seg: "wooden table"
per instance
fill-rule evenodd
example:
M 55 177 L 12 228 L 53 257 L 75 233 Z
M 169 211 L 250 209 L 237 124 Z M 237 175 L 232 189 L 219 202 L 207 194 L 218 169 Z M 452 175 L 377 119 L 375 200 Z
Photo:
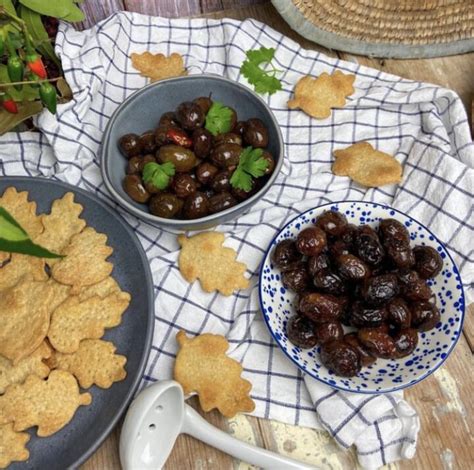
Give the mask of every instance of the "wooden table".
M 444 366 L 419 385 L 407 390 L 406 398 L 419 412 L 422 422 L 417 454 L 413 460 L 391 464 L 390 469 L 450 470 L 472 468 L 474 460 L 473 423 L 474 407 L 473 353 L 474 347 L 474 321 L 467 315 L 463 336 Z M 200 15 L 215 18 L 229 17 L 239 19 L 251 17 L 264 22 L 300 43 L 305 48 L 323 51 L 328 55 L 356 62 L 407 78 L 435 83 L 455 90 L 461 97 L 472 120 L 474 113 L 474 53 L 457 56 L 424 60 L 383 60 L 352 56 L 341 52 L 328 50 L 306 40 L 290 29 L 268 1 L 254 0 L 87 0 L 82 6 L 88 18 L 81 26 L 86 28 L 117 10 L 126 10 L 171 17 Z M 345 452 L 338 447 L 326 432 L 292 426 L 242 415 L 228 421 L 216 412 L 206 414 L 207 420 L 238 438 L 307 462 L 323 469 L 344 469 L 357 467 L 354 450 Z M 206 470 L 245 469 L 252 468 L 187 436 L 180 436 L 166 465 L 167 469 L 189 470 L 193 469 Z M 86 470 L 119 469 L 118 444 L 119 426 L 99 449 L 81 469 Z M 196 408 L 196 401 L 191 402 Z

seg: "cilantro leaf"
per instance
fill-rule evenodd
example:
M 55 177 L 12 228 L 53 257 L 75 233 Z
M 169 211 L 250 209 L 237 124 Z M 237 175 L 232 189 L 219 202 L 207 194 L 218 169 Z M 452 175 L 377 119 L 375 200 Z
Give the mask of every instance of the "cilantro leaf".
M 256 92 L 262 94 L 269 93 L 270 95 L 282 89 L 281 81 L 274 76 L 278 72 L 274 67 L 270 70 L 266 70 L 260 66 L 264 63 L 267 64 L 271 63 L 276 49 L 261 47 L 260 49 L 254 50 L 250 50 L 246 52 L 247 59 L 243 63 L 240 69 L 243 76 L 247 79 L 249 83 L 253 85 Z
M 169 185 L 171 178 L 175 173 L 175 167 L 173 163 L 169 162 L 164 163 L 160 164 L 153 162 L 149 162 L 144 166 L 143 173 L 143 181 L 146 183 L 150 183 L 158 189 L 165 189 Z
M 232 109 L 224 105 L 218 101 L 214 101 L 207 114 L 205 124 L 205 128 L 214 135 L 225 133 L 230 131 L 231 129 L 232 118 L 234 113 Z
M 233 187 L 248 192 L 252 189 L 252 177 L 257 178 L 263 176 L 270 163 L 262 156 L 264 151 L 260 148 L 255 149 L 249 146 L 243 150 L 240 156 L 239 165 L 232 175 L 230 182 Z

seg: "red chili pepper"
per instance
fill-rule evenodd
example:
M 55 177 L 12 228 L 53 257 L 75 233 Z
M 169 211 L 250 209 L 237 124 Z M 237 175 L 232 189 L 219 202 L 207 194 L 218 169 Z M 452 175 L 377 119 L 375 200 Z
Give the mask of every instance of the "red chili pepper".
M 47 73 L 44 65 L 42 61 L 41 56 L 37 53 L 32 45 L 28 34 L 25 34 L 26 48 L 26 54 L 25 58 L 27 66 L 29 67 L 30 71 L 42 79 L 47 79 Z
M 192 140 L 189 138 L 185 132 L 179 129 L 174 128 L 170 128 L 166 133 L 166 138 L 171 141 L 177 145 L 187 148 L 188 148 L 192 146 Z
M 16 103 L 9 94 L 7 94 L 7 93 L 3 95 L 2 104 L 3 108 L 10 113 L 14 114 L 18 113 L 18 108 Z

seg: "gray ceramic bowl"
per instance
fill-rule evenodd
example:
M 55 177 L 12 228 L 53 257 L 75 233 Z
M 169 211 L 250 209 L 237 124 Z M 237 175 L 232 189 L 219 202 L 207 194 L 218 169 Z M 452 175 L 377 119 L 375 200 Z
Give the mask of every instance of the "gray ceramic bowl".
M 117 109 L 111 118 L 104 133 L 101 151 L 101 171 L 106 187 L 121 206 L 134 215 L 162 228 L 172 230 L 199 230 L 211 227 L 236 217 L 248 209 L 266 193 L 277 177 L 283 162 L 283 141 L 277 121 L 264 101 L 250 89 L 234 81 L 215 75 L 192 75 L 165 80 L 150 84 L 127 98 Z M 156 127 L 162 113 L 176 109 L 177 105 L 184 101 L 190 101 L 199 96 L 208 96 L 211 92 L 213 99 L 220 101 L 236 110 L 239 120 L 244 120 L 254 117 L 261 119 L 269 130 L 269 142 L 268 149 L 275 159 L 276 168 L 264 186 L 255 195 L 235 206 L 218 213 L 197 219 L 189 220 L 169 219 L 158 217 L 150 213 L 146 205 L 134 202 L 125 192 L 122 187 L 127 162 L 119 150 L 117 142 L 122 135 L 129 133 L 139 134 Z

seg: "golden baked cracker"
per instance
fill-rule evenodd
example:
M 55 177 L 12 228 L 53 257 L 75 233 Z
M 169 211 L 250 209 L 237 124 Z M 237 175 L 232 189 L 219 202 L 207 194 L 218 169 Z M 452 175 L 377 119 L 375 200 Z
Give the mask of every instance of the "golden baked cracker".
M 30 278 L 36 281 L 47 281 L 48 276 L 45 270 L 45 264 L 44 259 L 23 254 L 13 253 L 12 254 L 9 262 L 0 268 L 0 290 L 16 285 L 22 277 L 26 275 Z
M 59 283 L 55 280 L 53 278 L 49 278 L 47 283 L 51 288 L 53 290 L 53 294 L 50 306 L 52 312 L 63 302 L 70 296 L 71 290 L 71 286 Z
M 255 404 L 249 395 L 252 386 L 250 382 L 240 377 L 243 369 L 238 362 L 226 356 L 225 353 L 229 346 L 227 341 L 222 335 L 202 334 L 191 339 L 187 337 L 183 330 L 177 333 L 177 340 L 180 347 L 176 360 L 174 370 L 174 377 L 182 386 L 185 394 L 197 391 L 202 409 L 207 412 L 216 407 L 225 417 L 232 417 L 238 412 L 250 412 L 254 410 Z
M 50 371 L 49 367 L 42 361 L 51 357 L 51 349 L 45 341 L 39 347 L 28 356 L 22 359 L 15 365 L 8 359 L 0 355 L 0 395 L 3 394 L 8 386 L 17 383 L 23 383 L 28 376 L 33 374 L 41 378 L 47 377 Z
M 123 380 L 127 376 L 124 366 L 128 358 L 122 355 L 115 354 L 116 348 L 113 343 L 97 339 L 86 339 L 80 342 L 79 349 L 75 352 L 71 354 L 64 354 L 59 352 L 55 352 L 50 363 L 54 368 L 70 371 L 76 378 L 82 388 L 88 388 L 95 384 L 102 388 L 108 388 L 115 382 Z
M 15 461 L 26 461 L 29 457 L 29 452 L 25 445 L 30 439 L 30 434 L 23 432 L 15 432 L 13 428 L 13 423 L 8 423 L 0 426 L 0 468 L 2 469 L 7 467 L 11 463 Z
M 2 251 L 0 251 L 0 266 L 1 266 L 5 263 L 10 259 L 11 253 Z
M 302 77 L 297 83 L 295 87 L 294 98 L 287 102 L 289 109 L 299 108 L 312 117 L 319 119 L 324 119 L 330 116 L 331 112 L 331 108 L 343 107 L 346 103 L 346 97 L 350 96 L 354 91 L 353 84 L 355 80 L 355 75 L 345 74 L 337 70 L 332 74 L 322 73 L 319 77 L 315 78 L 308 76 Z
M 43 230 L 43 226 L 40 217 L 36 215 L 36 202 L 32 201 L 28 201 L 28 191 L 18 192 L 15 187 L 8 187 L 0 198 L 0 206 L 4 207 L 15 219 L 28 234 L 31 239 L 35 239 Z
M 9 359 L 15 364 L 38 348 L 46 336 L 48 330 L 51 312 L 51 303 L 53 290 L 48 283 L 35 281 L 23 278 L 18 284 L 1 292 L 0 299 L 0 354 Z
M 132 53 L 131 56 L 132 66 L 141 73 L 140 75 L 151 79 L 152 82 L 164 79 L 188 74 L 187 73 L 184 66 L 183 57 L 177 53 L 173 53 L 168 57 L 161 53 L 153 54 L 147 51 L 140 54 L 136 53 Z
M 96 296 L 103 298 L 113 293 L 120 292 L 121 290 L 119 286 L 115 280 L 110 276 L 96 284 L 88 286 L 82 287 L 78 294 L 79 300 L 82 301 L 86 300 L 91 297 Z
M 103 298 L 95 296 L 81 302 L 78 296 L 72 296 L 66 299 L 53 313 L 50 326 L 48 333 L 48 337 L 53 347 L 58 351 L 65 353 L 72 353 L 78 350 L 80 341 L 84 339 L 96 339 L 103 336 L 105 328 L 111 328 L 120 324 L 122 315 L 127 308 L 130 302 L 130 296 L 128 293 L 120 292 L 118 293 L 113 293 Z
M 52 266 L 52 275 L 54 279 L 61 283 L 73 286 L 75 291 L 84 286 L 95 284 L 109 276 L 112 271 L 113 267 L 112 263 L 105 261 L 112 253 L 113 249 L 106 245 L 107 239 L 106 235 L 98 233 L 91 227 L 87 227 L 80 233 L 73 236 L 70 243 L 61 253 L 66 256 Z
M 15 431 L 22 431 L 33 426 L 38 426 L 37 435 L 41 437 L 48 436 L 55 433 L 67 424 L 72 418 L 79 406 L 91 404 L 92 399 L 89 393 L 81 394 L 76 380 L 73 375 L 66 371 L 60 370 L 53 370 L 45 381 L 34 375 L 30 375 L 23 384 L 16 384 L 8 387 L 4 395 L 0 397 L 0 424 L 12 422 Z
M 225 295 L 231 295 L 234 290 L 248 287 L 249 281 L 244 275 L 246 268 L 246 264 L 236 261 L 236 252 L 231 248 L 221 246 L 225 238 L 224 234 L 219 232 L 203 232 L 188 238 L 183 234 L 178 236 L 178 241 L 182 247 L 179 256 L 179 268 L 182 275 L 188 282 L 192 282 L 199 278 L 203 291 L 210 292 L 217 290 Z
M 332 170 L 335 175 L 342 176 L 348 176 L 357 182 L 365 186 L 372 187 L 376 187 L 401 182 L 403 169 L 401 164 L 392 156 L 388 154 L 375 149 L 367 142 L 359 142 L 344 149 L 334 151 L 335 160 L 332 166 Z

